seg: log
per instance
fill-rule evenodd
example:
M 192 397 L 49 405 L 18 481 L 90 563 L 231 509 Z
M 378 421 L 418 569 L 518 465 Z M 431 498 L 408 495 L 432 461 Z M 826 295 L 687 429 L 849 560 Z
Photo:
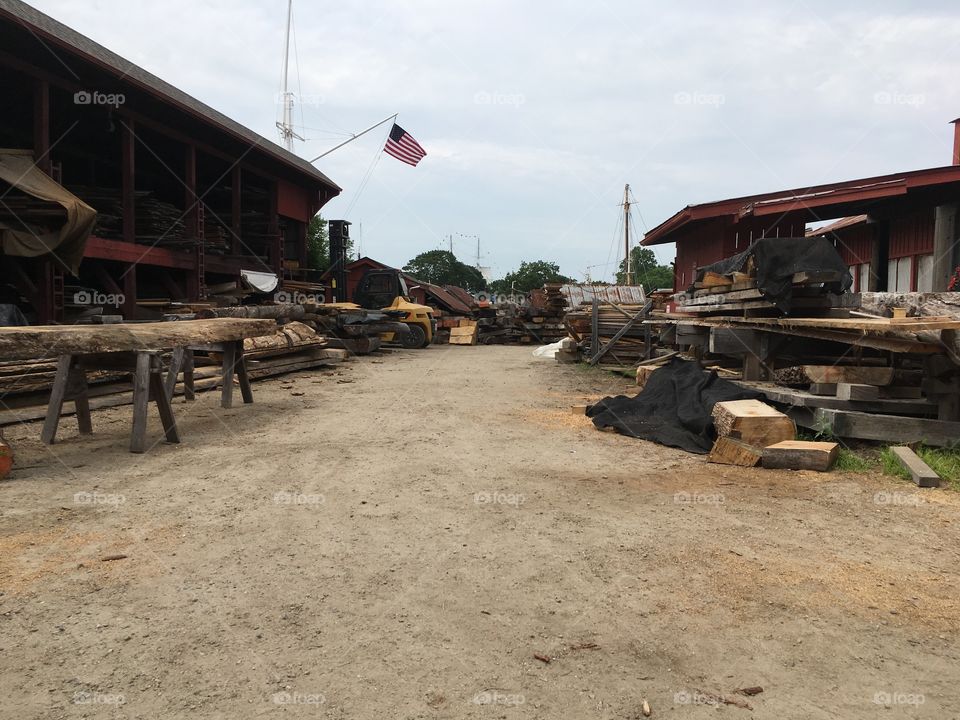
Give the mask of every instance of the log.
M 98 326 L 52 326 L 0 327 L 0 360 L 49 358 L 67 354 L 78 354 L 139 351 L 160 351 L 180 346 L 212 344 L 271 334 L 276 326 L 272 319 L 214 319 L 148 323 L 127 323 Z
M 753 467 L 760 463 L 764 451 L 760 449 L 728 436 L 724 436 L 717 439 L 707 458 L 707 462 L 748 467 Z
M 778 469 L 811 470 L 823 472 L 828 471 L 835 462 L 839 452 L 839 447 L 838 443 L 792 440 L 787 440 L 765 447 L 762 452 L 762 467 L 767 468 Z
M 891 452 L 911 475 L 913 481 L 920 487 L 939 487 L 940 481 L 939 475 L 934 471 L 910 448 L 901 446 L 902 447 L 890 447 Z
M 826 365 L 804 365 L 777 370 L 774 375 L 774 379 L 778 382 L 786 384 L 829 384 L 846 383 L 882 386 L 890 385 L 894 378 L 894 369 L 887 367 L 873 367 Z
M 751 399 L 720 402 L 715 405 L 712 413 L 718 437 L 731 437 L 758 448 L 762 448 L 786 440 L 793 440 L 796 436 L 796 428 L 794 422 L 784 414 L 760 401 Z
M 304 319 L 306 312 L 304 305 L 293 303 L 280 303 L 272 305 L 252 305 L 219 307 L 202 309 L 197 312 L 197 318 L 201 319 L 224 318 L 239 318 L 270 319 L 287 318 L 297 320 Z

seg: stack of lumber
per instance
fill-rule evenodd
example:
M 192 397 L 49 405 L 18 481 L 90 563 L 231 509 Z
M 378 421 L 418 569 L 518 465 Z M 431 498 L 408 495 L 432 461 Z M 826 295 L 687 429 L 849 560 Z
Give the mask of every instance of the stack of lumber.
M 776 310 L 775 305 L 763 297 L 762 291 L 757 287 L 756 278 L 748 274 L 736 272 L 726 276 L 707 271 L 702 281 L 695 283 L 692 295 L 683 292 L 675 296 L 679 313 L 691 315 L 709 315 L 726 314 L 749 310 Z M 846 298 L 832 294 L 843 278 L 839 273 L 831 271 L 816 273 L 796 273 L 793 277 L 792 299 L 791 304 L 793 308 L 822 309 L 845 306 Z
M 159 199 L 150 191 L 135 191 L 134 196 L 136 242 L 171 248 L 183 248 L 193 246 L 193 241 L 185 238 L 184 212 L 175 205 Z M 122 194 L 119 188 L 92 186 L 69 186 L 69 190 L 97 210 L 97 219 L 93 234 L 99 237 L 115 239 L 122 239 L 122 219 L 123 213 Z
M 454 345 L 476 345 L 478 342 L 478 327 L 476 321 L 467 319 L 461 319 L 458 326 L 450 329 L 449 344 Z
M 624 328 L 644 307 L 640 305 L 619 305 L 602 303 L 598 305 L 597 322 L 597 332 L 598 348 L 592 348 L 592 306 L 582 306 L 575 311 L 567 313 L 565 320 L 576 340 L 578 336 L 586 345 L 585 357 L 593 357 L 600 347 L 607 345 L 616 335 L 620 334 L 616 341 L 604 355 L 604 361 L 624 366 L 629 366 L 646 357 L 648 352 L 647 338 L 649 333 L 649 327 L 638 321 L 622 333 Z
M 546 283 L 543 289 L 546 296 L 545 301 L 545 310 L 544 314 L 548 317 L 563 317 L 568 303 L 565 296 L 562 291 L 563 283 Z
M 204 252 L 216 255 L 227 255 L 231 252 L 232 236 L 228 228 L 215 220 L 209 219 L 204 223 L 203 234 Z

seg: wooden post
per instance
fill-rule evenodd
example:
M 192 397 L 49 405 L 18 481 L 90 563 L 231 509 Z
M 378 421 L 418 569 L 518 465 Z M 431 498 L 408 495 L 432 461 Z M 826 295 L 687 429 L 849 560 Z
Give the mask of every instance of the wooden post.
M 960 211 L 960 204 L 954 203 L 935 207 L 935 213 L 932 291 L 937 292 L 947 291 L 947 286 L 954 270 L 960 262 L 960 248 L 958 248 L 958 229 L 957 216 Z
M 223 343 L 222 364 L 222 382 L 221 407 L 226 408 L 232 408 L 233 386 L 233 381 L 237 355 L 236 344 L 231 342 Z
M 41 435 L 41 442 L 48 444 L 54 443 L 65 397 L 73 358 L 69 355 L 61 355 L 58 360 L 58 365 L 48 404 L 47 413 Z
M 50 144 L 50 112 L 49 85 L 46 80 L 36 79 L 34 83 L 33 124 L 34 160 L 38 168 L 49 175 L 51 170 L 51 160 L 49 156 Z
M 594 355 L 598 352 L 599 346 L 599 301 L 595 294 L 592 301 L 591 324 L 591 339 L 590 354 Z
M 136 364 L 133 379 L 133 421 L 131 435 L 130 452 L 141 453 L 145 451 L 146 447 L 147 410 L 150 397 L 151 354 L 147 352 L 137 352 L 136 357 Z
M 241 231 L 242 227 L 241 218 L 241 192 L 242 172 L 240 166 L 236 164 L 232 171 L 231 187 L 232 191 L 231 220 L 232 241 L 231 248 L 234 255 L 241 255 Z
M 184 184 L 185 188 L 184 205 L 187 238 L 199 238 L 197 199 L 196 189 L 197 185 L 196 148 L 192 143 L 185 146 L 184 169 Z

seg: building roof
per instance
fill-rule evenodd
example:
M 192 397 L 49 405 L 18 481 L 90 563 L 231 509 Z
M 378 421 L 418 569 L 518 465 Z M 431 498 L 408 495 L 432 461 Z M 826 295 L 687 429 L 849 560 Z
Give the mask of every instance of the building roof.
M 119 80 L 141 86 L 166 101 L 253 146 L 299 172 L 335 189 L 339 192 L 341 188 L 310 163 L 159 78 L 62 23 L 19 0 L 0 0 L 0 17 L 7 17 L 25 28 L 42 42 L 48 40 L 78 55 L 117 76 Z
M 675 232 L 694 223 L 726 216 L 738 220 L 746 217 L 779 214 L 795 211 L 809 211 L 811 221 L 830 213 L 824 211 L 832 206 L 843 207 L 903 195 L 918 188 L 960 182 L 960 166 L 945 166 L 809 187 L 741 197 L 688 206 L 648 232 L 640 243 L 646 246 L 675 242 Z
M 806 231 L 806 236 L 815 236 L 824 235 L 842 230 L 849 227 L 866 223 L 868 219 L 868 214 L 861 214 L 842 218 L 819 228 L 811 228 Z

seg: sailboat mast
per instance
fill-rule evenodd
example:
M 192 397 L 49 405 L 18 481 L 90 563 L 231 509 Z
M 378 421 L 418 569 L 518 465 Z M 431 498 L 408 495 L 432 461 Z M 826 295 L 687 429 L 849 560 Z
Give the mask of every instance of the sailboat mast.
M 624 215 L 624 224 L 625 284 L 632 285 L 632 260 L 630 252 L 630 219 L 629 184 L 625 184 L 623 205 Z
M 287 150 L 292 152 L 294 136 L 292 124 L 293 99 L 288 87 L 289 48 L 292 19 L 292 0 L 288 0 L 288 10 L 284 49 L 284 58 L 282 82 L 283 90 L 282 94 L 283 100 L 283 118 L 281 128 L 281 135 Z

